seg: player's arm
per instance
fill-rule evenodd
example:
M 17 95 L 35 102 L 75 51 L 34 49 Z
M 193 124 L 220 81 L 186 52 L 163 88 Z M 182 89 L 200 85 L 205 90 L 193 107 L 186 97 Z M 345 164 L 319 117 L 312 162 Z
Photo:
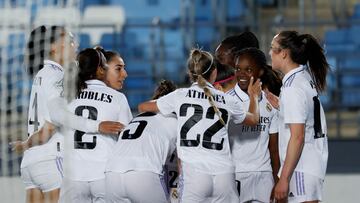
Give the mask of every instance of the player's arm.
M 278 110 L 279 108 L 279 97 L 278 97 L 272 93 L 266 88 L 264 89 L 265 95 L 267 99 L 274 108 Z
M 138 105 L 138 110 L 141 114 L 141 112 L 147 112 L 145 111 L 157 113 L 159 112 L 159 108 L 158 108 L 156 100 L 154 100 L 150 101 L 144 102 Z
M 243 122 L 243 124 L 252 126 L 253 125 L 257 125 L 259 121 L 260 116 L 259 113 L 259 109 L 258 104 L 259 96 L 261 93 L 261 83 L 259 79 L 254 83 L 253 82 L 253 77 L 251 77 L 250 82 L 248 88 L 248 93 L 250 98 L 250 102 L 249 109 Z
M 74 114 L 67 110 L 65 98 L 58 97 L 53 99 L 48 102 L 49 111 L 51 122 L 52 123 L 58 126 L 65 126 L 77 130 L 84 132 L 91 133 L 95 133 L 99 132 L 103 134 L 118 134 L 124 127 L 123 123 L 112 121 L 101 121 L 88 119 L 81 116 L 74 115 Z
M 34 146 L 42 145 L 43 144 L 47 142 L 56 131 L 56 126 L 48 122 L 45 122 L 44 126 L 37 131 L 30 135 L 27 140 L 23 141 L 19 141 L 11 142 L 10 144 L 13 151 L 15 151 L 20 154 L 24 152 L 25 150 Z
M 280 167 L 280 162 L 278 146 L 278 133 L 272 133 L 270 134 L 269 135 L 269 141 L 268 148 L 269 148 L 271 164 L 274 182 L 274 187 L 272 190 L 271 197 L 270 201 L 274 199 L 274 189 L 279 179 L 278 176 L 277 177 Z
M 287 149 L 285 161 L 282 170 L 279 181 L 275 188 L 275 197 L 277 200 L 281 200 L 285 198 L 287 198 L 288 194 L 289 187 L 289 183 L 295 168 L 300 158 L 302 150 L 304 145 L 305 129 L 305 124 L 301 123 L 290 123 L 292 124 L 288 124 L 290 129 L 291 134 Z

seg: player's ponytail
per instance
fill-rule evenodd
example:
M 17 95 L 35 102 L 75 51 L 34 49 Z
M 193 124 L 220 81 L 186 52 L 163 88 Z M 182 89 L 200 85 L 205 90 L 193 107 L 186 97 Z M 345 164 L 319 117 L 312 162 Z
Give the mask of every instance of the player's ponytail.
M 313 77 L 314 82 L 317 90 L 320 92 L 324 91 L 326 87 L 326 76 L 329 70 L 329 65 L 326 60 L 324 53 L 324 51 L 316 39 L 312 35 L 308 34 L 304 34 L 300 35 L 295 31 L 283 31 L 279 33 L 279 39 L 278 41 L 281 48 L 290 50 L 290 57 L 295 63 L 308 66 Z
M 216 62 L 213 56 L 208 52 L 199 50 L 200 49 L 193 49 L 190 54 L 190 56 L 188 60 L 188 66 L 190 79 L 197 82 L 200 88 L 201 87 L 204 91 L 204 92 L 207 97 L 209 102 L 218 116 L 220 120 L 221 123 L 225 126 L 226 124 L 222 118 L 219 110 L 215 104 L 212 93 L 211 92 L 206 83 L 210 78 L 210 76 L 212 72 L 216 67 L 215 62 L 216 64 Z
M 307 65 L 309 66 L 310 70 L 312 73 L 315 84 L 317 90 L 321 92 L 325 90 L 326 88 L 326 77 L 329 70 L 329 65 L 326 60 L 323 49 L 318 42 L 314 37 L 308 34 L 304 34 L 299 36 L 300 39 L 305 46 L 305 51 L 307 58 Z
M 43 68 L 44 64 L 44 60 L 49 57 L 51 49 L 51 44 L 55 42 L 59 39 L 65 35 L 65 28 L 61 26 L 55 26 L 47 27 L 43 25 L 36 28 L 31 32 L 26 48 L 26 54 L 25 61 L 27 65 L 27 71 L 30 77 L 33 77 L 37 72 Z
M 79 69 L 77 77 L 77 95 L 79 95 L 82 89 L 88 88 L 85 81 L 93 79 L 96 79 L 96 74 L 98 66 L 99 67 L 105 67 L 105 61 L 104 61 L 102 53 L 94 49 L 88 48 L 83 50 L 79 53 L 77 57 L 78 65 Z
M 112 61 L 114 57 L 121 57 L 121 56 L 118 52 L 105 50 L 100 46 L 97 46 L 93 48 L 99 51 L 105 56 L 107 63 L 111 62 Z

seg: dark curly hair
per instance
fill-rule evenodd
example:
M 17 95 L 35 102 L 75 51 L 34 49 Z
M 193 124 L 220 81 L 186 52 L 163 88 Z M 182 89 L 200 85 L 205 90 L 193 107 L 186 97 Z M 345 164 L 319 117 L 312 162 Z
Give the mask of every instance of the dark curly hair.
M 168 80 L 161 80 L 158 85 L 153 94 L 152 99 L 157 99 L 161 97 L 162 96 L 169 94 L 169 93 L 174 91 L 177 87 L 176 86 L 172 81 Z

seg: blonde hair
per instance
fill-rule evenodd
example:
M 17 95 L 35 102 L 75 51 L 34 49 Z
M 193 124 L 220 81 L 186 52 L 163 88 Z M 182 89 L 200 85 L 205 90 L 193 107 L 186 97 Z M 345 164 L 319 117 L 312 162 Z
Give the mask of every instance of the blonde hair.
M 219 118 L 220 121 L 225 127 L 226 125 L 225 121 L 222 118 L 219 110 L 215 104 L 212 93 L 211 93 L 210 89 L 206 87 L 206 83 L 208 79 L 209 79 L 212 72 L 216 67 L 215 65 L 214 58 L 209 52 L 203 51 L 199 49 L 192 49 L 189 57 L 188 62 L 189 76 L 192 81 L 196 81 L 198 83 L 199 87 L 203 89 L 205 94 L 207 97 L 210 104 Z

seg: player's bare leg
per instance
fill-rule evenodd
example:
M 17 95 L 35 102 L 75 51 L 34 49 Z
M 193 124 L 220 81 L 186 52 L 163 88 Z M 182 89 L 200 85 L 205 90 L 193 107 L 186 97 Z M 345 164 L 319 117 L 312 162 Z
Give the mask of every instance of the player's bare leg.
M 55 189 L 53 190 L 52 190 L 48 192 L 42 193 L 44 194 L 44 198 L 46 203 L 57 203 L 59 199 L 60 191 L 60 189 Z
M 44 196 L 40 189 L 36 188 L 30 188 L 32 189 L 27 189 L 26 192 L 26 203 L 43 203 L 44 201 Z

